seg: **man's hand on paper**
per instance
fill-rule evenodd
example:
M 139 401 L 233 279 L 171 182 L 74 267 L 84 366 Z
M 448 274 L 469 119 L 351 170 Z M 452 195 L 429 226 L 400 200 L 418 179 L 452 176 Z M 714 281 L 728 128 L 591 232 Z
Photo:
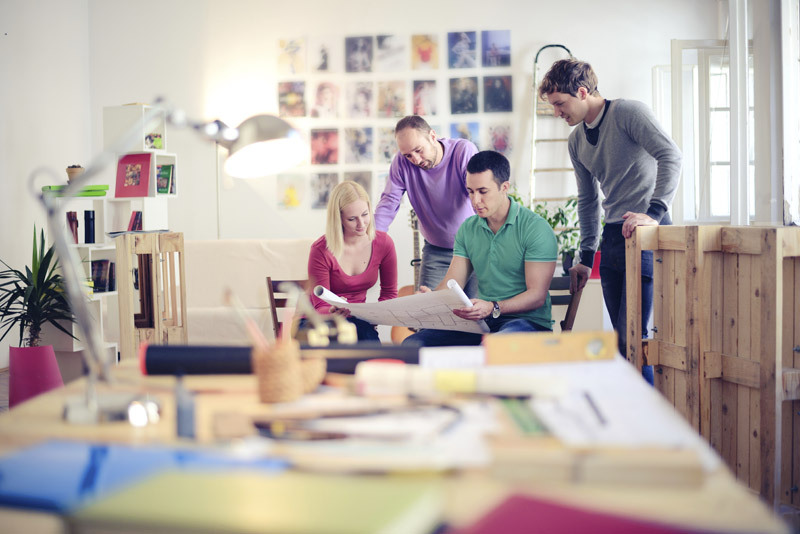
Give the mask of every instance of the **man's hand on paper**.
M 457 309 L 453 309 L 453 313 L 465 320 L 473 320 L 475 321 L 487 318 L 491 315 L 494 307 L 492 303 L 481 299 L 470 299 L 473 305 L 470 307 L 461 308 Z
M 418 294 L 421 293 L 428 293 L 432 291 L 429 287 L 422 285 L 421 285 L 416 293 Z
M 331 306 L 328 313 L 340 315 L 344 317 L 349 317 L 350 315 L 350 310 L 346 308 L 342 308 L 334 306 Z

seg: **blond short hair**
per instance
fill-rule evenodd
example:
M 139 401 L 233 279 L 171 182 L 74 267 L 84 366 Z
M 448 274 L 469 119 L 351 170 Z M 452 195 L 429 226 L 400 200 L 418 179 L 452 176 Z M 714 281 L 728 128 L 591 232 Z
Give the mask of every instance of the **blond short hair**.
M 327 222 L 325 235 L 328 249 L 338 259 L 343 251 L 344 245 L 341 211 L 344 207 L 358 200 L 362 200 L 367 203 L 370 221 L 367 231 L 368 240 L 372 241 L 375 237 L 375 232 L 373 212 L 369 196 L 364 188 L 355 181 L 343 181 L 336 186 L 331 193 L 327 207 Z

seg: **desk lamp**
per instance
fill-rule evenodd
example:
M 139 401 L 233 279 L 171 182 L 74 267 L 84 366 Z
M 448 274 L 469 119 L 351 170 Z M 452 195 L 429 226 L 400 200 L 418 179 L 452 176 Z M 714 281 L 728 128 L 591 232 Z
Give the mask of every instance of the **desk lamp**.
M 86 392 L 81 396 L 67 400 L 64 410 L 64 420 L 76 423 L 96 423 L 127 418 L 131 423 L 146 424 L 147 419 L 134 418 L 133 407 L 142 407 L 142 400 L 134 394 L 111 392 L 97 393 L 97 382 L 113 383 L 109 372 L 110 362 L 103 356 L 102 345 L 98 330 L 93 328 L 89 310 L 78 273 L 82 267 L 76 250 L 69 246 L 68 229 L 61 227 L 66 207 L 88 181 L 110 164 L 116 162 L 117 154 L 127 152 L 135 142 L 141 142 L 142 131 L 147 131 L 156 118 L 165 112 L 167 124 L 178 127 L 191 128 L 204 137 L 228 149 L 230 154 L 225 166 L 226 172 L 233 177 L 252 178 L 274 174 L 295 166 L 307 155 L 308 149 L 300 134 L 282 119 L 267 115 L 258 115 L 247 119 L 237 128 L 231 128 L 220 121 L 198 122 L 189 120 L 182 111 L 164 105 L 162 98 L 157 98 L 141 122 L 137 121 L 108 149 L 95 157 L 82 175 L 69 182 L 62 192 L 64 200 L 57 203 L 54 196 L 37 190 L 35 182 L 39 174 L 47 174 L 57 179 L 59 175 L 52 169 L 38 168 L 33 171 L 28 182 L 31 194 L 39 199 L 46 211 L 47 223 L 63 273 L 64 284 L 79 332 L 85 344 L 83 355 L 88 371 Z

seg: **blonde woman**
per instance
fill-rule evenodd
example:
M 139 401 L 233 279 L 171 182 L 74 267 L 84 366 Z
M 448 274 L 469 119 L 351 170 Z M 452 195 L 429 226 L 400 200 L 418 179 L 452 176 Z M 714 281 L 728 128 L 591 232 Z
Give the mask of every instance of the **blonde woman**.
M 309 279 L 316 285 L 321 285 L 352 303 L 365 303 L 367 291 L 380 279 L 380 301 L 397 298 L 397 262 L 395 248 L 392 240 L 387 233 L 375 230 L 371 203 L 368 194 L 362 186 L 352 181 L 344 181 L 334 188 L 328 201 L 326 233 L 311 245 L 308 266 Z M 324 314 L 335 313 L 342 315 L 356 325 L 359 340 L 380 340 L 375 326 L 365 321 L 350 316 L 349 309 L 334 307 L 311 294 L 312 303 L 317 311 Z

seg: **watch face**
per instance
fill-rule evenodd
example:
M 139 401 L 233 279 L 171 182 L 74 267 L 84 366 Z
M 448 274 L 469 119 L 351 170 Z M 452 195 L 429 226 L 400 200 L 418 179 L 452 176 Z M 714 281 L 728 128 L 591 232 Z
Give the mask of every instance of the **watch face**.
M 492 317 L 494 318 L 498 318 L 500 315 L 500 308 L 498 303 L 497 302 L 493 302 L 494 307 L 492 313 Z

